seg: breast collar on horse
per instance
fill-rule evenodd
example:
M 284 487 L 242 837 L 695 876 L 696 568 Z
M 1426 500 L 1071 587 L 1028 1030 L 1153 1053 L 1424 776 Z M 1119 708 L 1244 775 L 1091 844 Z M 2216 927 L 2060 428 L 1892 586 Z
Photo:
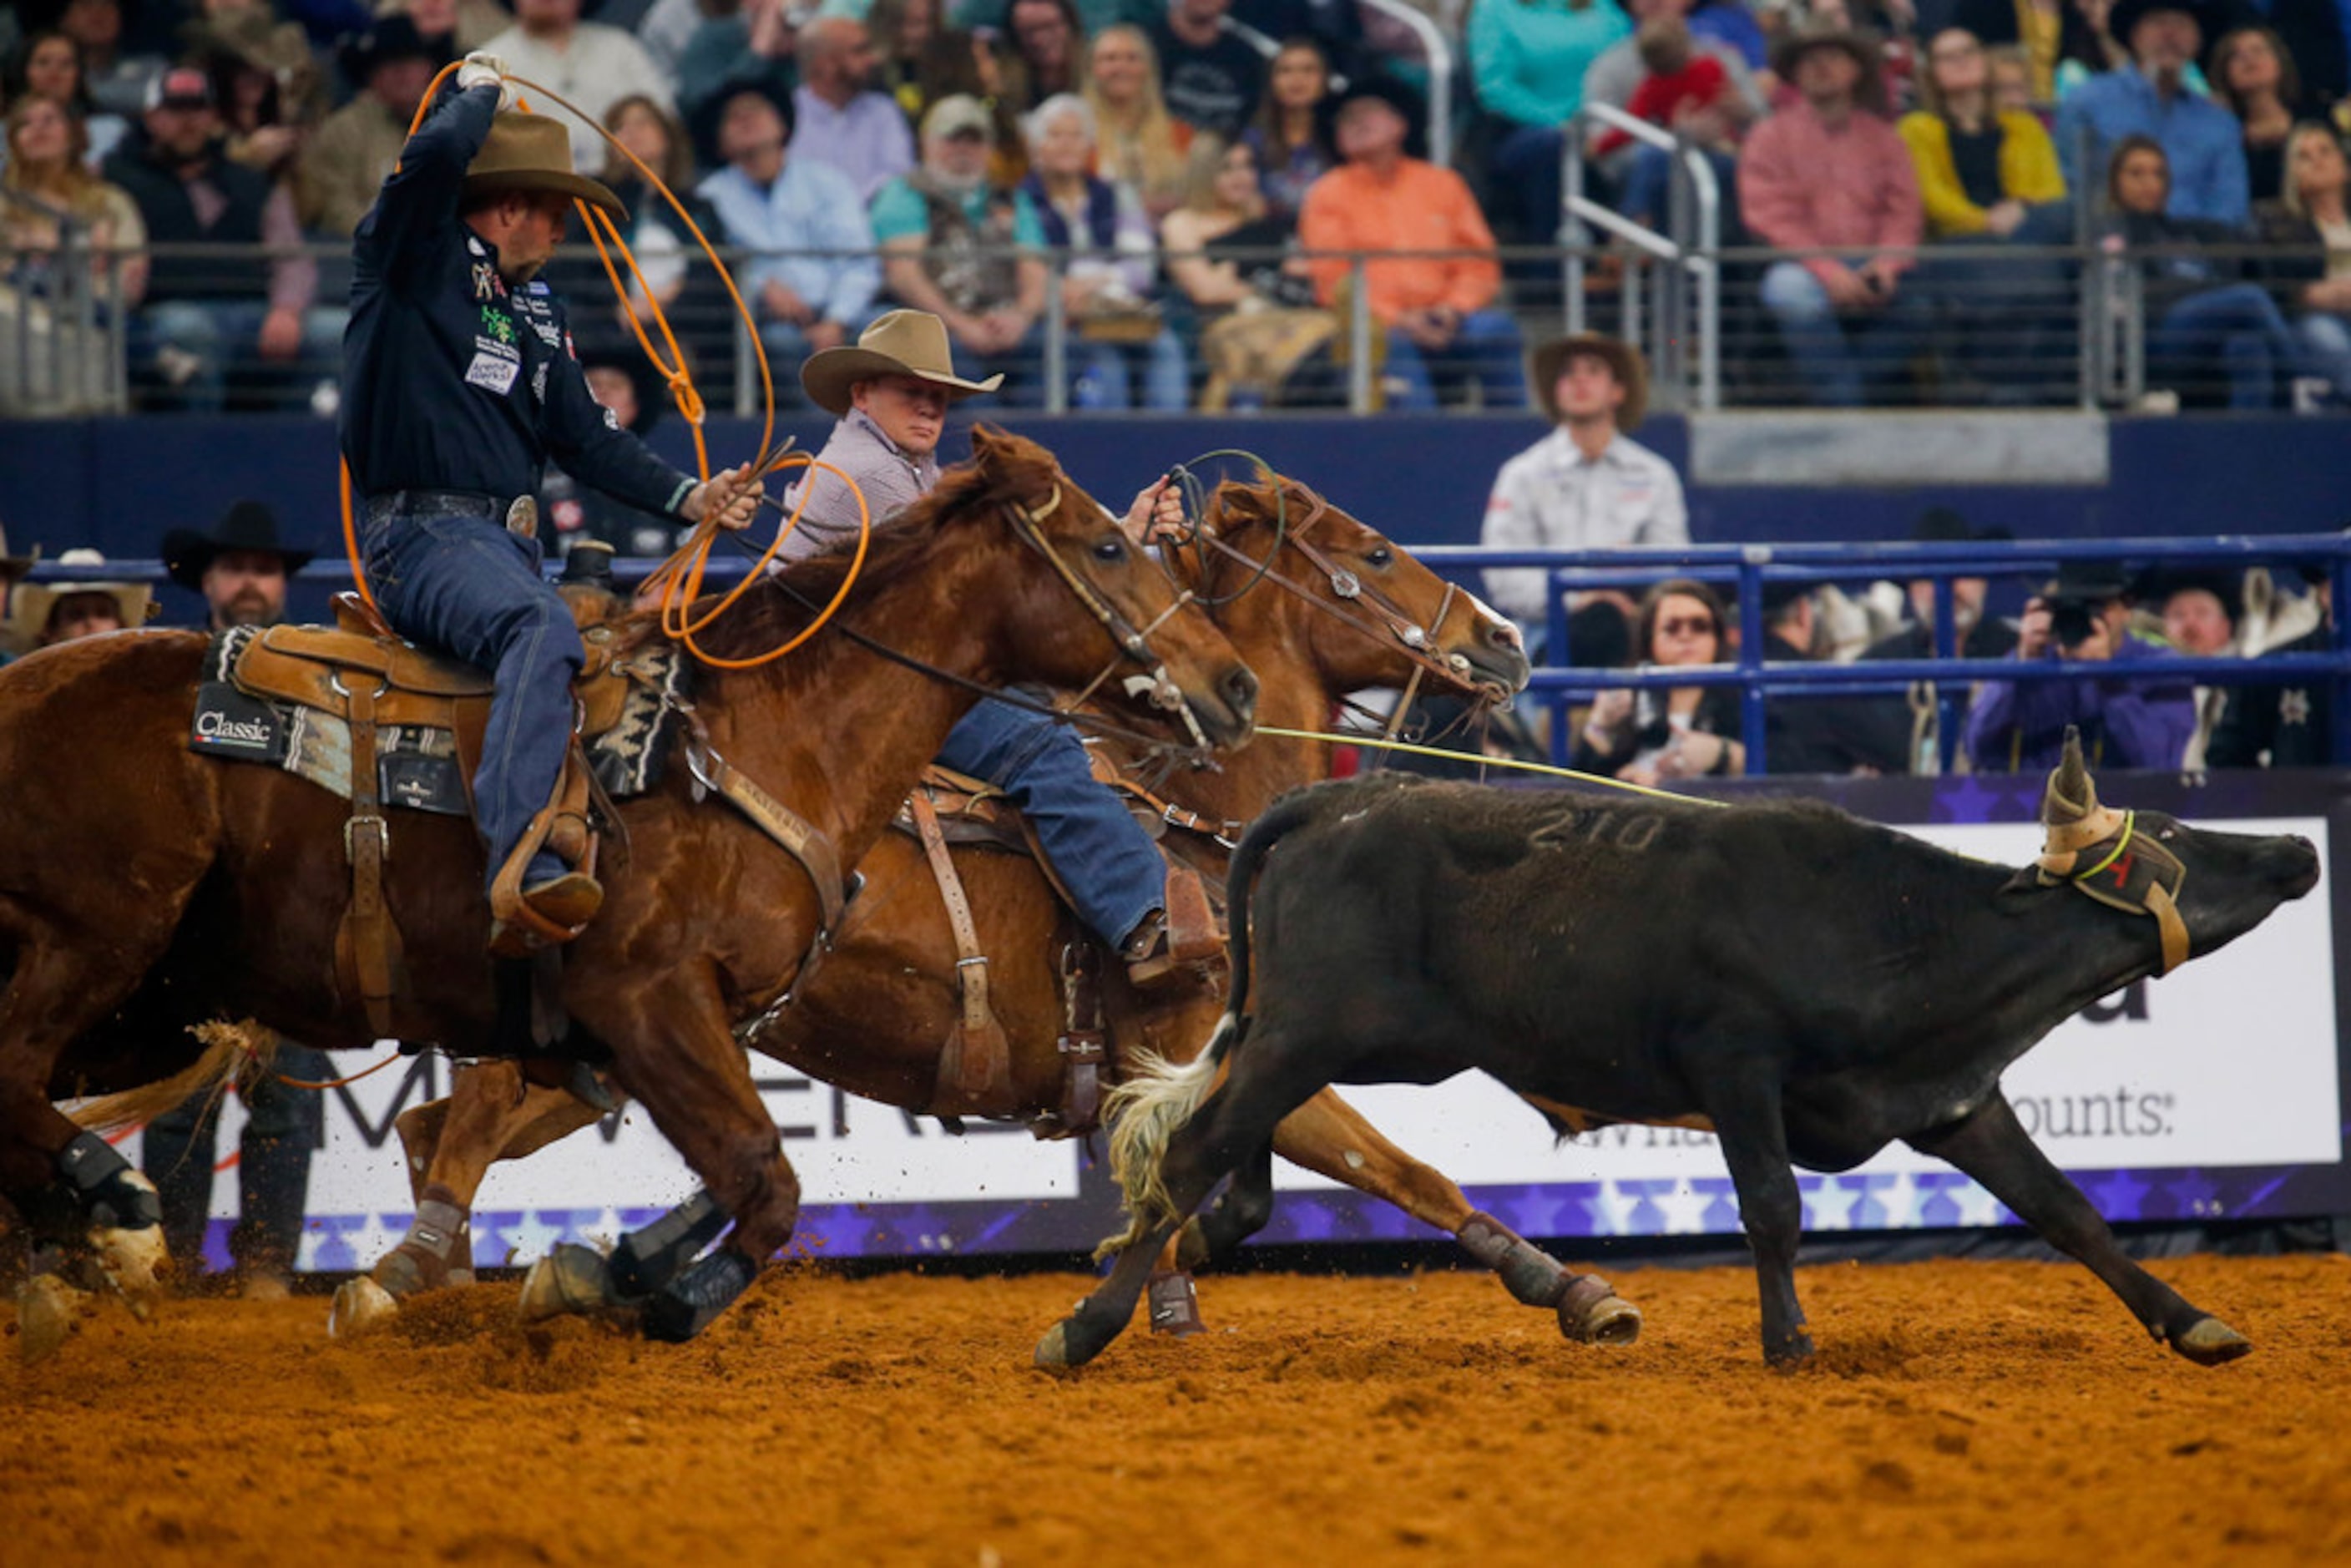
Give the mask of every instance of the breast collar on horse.
M 2095 901 L 2129 913 L 2150 915 L 2158 924 L 2162 946 L 2158 974 L 2169 973 L 2190 956 L 2190 940 L 2176 902 L 2185 879 L 2185 866 L 2166 845 L 2136 831 L 2136 813 L 2094 805 L 2080 821 L 2047 826 L 2044 851 L 2037 859 L 2038 879 L 2044 886 L 2064 882 Z
M 1449 580 L 1431 624 L 1423 627 L 1375 585 L 1367 585 L 1353 572 L 1339 565 L 1305 537 L 1331 508 L 1325 497 L 1307 487 L 1311 505 L 1307 516 L 1276 539 L 1275 554 L 1285 540 L 1327 579 L 1332 594 L 1343 601 L 1363 605 L 1377 618 L 1378 625 L 1331 602 L 1302 583 L 1273 569 L 1271 558 L 1261 563 L 1204 528 L 1196 530 L 1195 538 L 1250 570 L 1255 574 L 1236 598 L 1259 579 L 1270 581 L 1375 643 L 1392 637 L 1415 668 L 1379 738 L 1393 741 L 1401 730 L 1424 679 L 1432 674 L 1453 685 L 1468 684 L 1468 663 L 1459 655 L 1439 656 L 1432 651 L 1433 632 L 1443 625 L 1461 591 Z

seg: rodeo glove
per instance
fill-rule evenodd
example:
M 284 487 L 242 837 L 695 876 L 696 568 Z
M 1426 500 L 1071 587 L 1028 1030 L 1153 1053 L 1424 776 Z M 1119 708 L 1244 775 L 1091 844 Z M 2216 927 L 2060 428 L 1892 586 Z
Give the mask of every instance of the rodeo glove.
M 517 100 L 515 87 L 506 79 L 507 67 L 499 57 L 484 50 L 475 50 L 466 56 L 457 73 L 456 85 L 461 91 L 486 85 L 497 87 L 500 93 L 497 108 L 501 111 L 512 109 Z

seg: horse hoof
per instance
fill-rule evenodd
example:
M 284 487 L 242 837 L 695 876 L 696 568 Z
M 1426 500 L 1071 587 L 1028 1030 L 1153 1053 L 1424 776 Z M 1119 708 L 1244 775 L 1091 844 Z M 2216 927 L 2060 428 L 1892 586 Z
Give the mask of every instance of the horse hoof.
M 1206 1331 L 1199 1311 L 1196 1285 L 1187 1273 L 1172 1272 L 1154 1275 L 1148 1284 L 1148 1320 L 1152 1334 L 1186 1338 Z
M 346 1338 L 391 1321 L 399 1314 L 398 1298 L 370 1276 L 358 1276 L 342 1283 L 334 1295 L 326 1329 L 330 1339 Z
M 98 1267 L 110 1287 L 120 1295 L 134 1316 L 143 1322 L 150 1317 L 153 1304 L 162 1293 L 161 1271 L 170 1258 L 161 1225 L 150 1225 L 137 1228 L 92 1228 L 87 1237 Z
M 1572 1342 L 1613 1346 L 1630 1345 L 1637 1341 L 1644 1322 L 1640 1309 L 1616 1296 L 1608 1282 L 1593 1275 L 1578 1277 L 1558 1302 L 1557 1312 L 1562 1334 Z
M 2253 1348 L 2251 1341 L 2218 1319 L 2208 1316 L 2200 1319 L 2171 1342 L 2176 1353 L 2199 1365 L 2215 1366 L 2243 1357 Z
M 603 1256 L 584 1246 L 563 1242 L 532 1265 L 525 1276 L 517 1310 L 519 1322 L 532 1323 L 567 1315 L 590 1315 L 601 1312 L 611 1302 L 608 1291 L 609 1267 Z
M 1067 1327 L 1066 1323 L 1056 1323 L 1039 1342 L 1035 1350 L 1033 1363 L 1037 1369 L 1058 1375 L 1064 1375 L 1075 1370 L 1069 1354 Z
M 19 1360 L 27 1366 L 53 1355 L 72 1332 L 74 1323 L 89 1297 L 54 1275 L 45 1274 L 29 1281 L 17 1293 Z

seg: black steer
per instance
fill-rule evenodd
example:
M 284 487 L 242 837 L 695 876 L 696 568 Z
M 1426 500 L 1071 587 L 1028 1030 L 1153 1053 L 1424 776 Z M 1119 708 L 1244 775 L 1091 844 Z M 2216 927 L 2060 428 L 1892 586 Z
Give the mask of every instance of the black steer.
M 2317 883 L 2320 859 L 2307 840 L 2199 831 L 2166 816 L 2104 809 L 2073 744 L 2043 799 L 2046 852 L 2022 873 L 1970 859 L 1811 801 L 1744 805 L 1514 792 L 1375 776 L 1287 796 L 1250 830 L 1231 863 L 1233 1002 L 1210 1047 L 1188 1068 L 1159 1068 L 1130 1083 L 1112 1148 L 1131 1218 L 1113 1274 L 1037 1347 L 1041 1367 L 1082 1364 L 1122 1332 L 1165 1238 L 1229 1171 L 1263 1184 L 1275 1123 L 1327 1083 L 1433 1082 L 1481 1068 L 1570 1130 L 1614 1122 L 1710 1126 L 1719 1135 L 1757 1262 L 1766 1359 L 1796 1362 L 1812 1353 L 1792 1278 L 1802 1208 L 1792 1167 L 1850 1169 L 1897 1138 L 1950 1163 L 2104 1281 L 2159 1341 L 2207 1365 L 2244 1354 L 2251 1343 L 2124 1258 L 2092 1205 L 2032 1143 L 2001 1091 L 2002 1071 L 2059 1023 L 2117 988 L 2228 944 Z

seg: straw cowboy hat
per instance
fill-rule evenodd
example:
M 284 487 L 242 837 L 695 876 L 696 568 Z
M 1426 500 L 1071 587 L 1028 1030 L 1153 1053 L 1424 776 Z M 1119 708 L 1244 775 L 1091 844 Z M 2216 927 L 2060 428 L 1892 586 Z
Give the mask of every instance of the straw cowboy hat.
M 1553 340 L 1536 347 L 1530 360 L 1530 384 L 1546 418 L 1555 425 L 1562 419 L 1556 400 L 1556 384 L 1570 358 L 1578 354 L 1597 357 L 1608 364 L 1617 382 L 1625 389 L 1625 398 L 1615 416 L 1618 432 L 1628 433 L 1639 425 L 1646 414 L 1647 382 L 1645 361 L 1637 349 L 1623 340 L 1600 334 L 1585 333 Z
M 37 646 L 57 605 L 62 601 L 88 594 L 105 594 L 114 600 L 122 626 L 135 629 L 145 624 L 152 609 L 152 589 L 145 583 L 71 580 L 48 582 L 26 582 L 16 588 L 9 626 L 26 647 Z M 65 551 L 54 563 L 61 567 L 98 567 L 105 564 L 104 557 L 95 549 L 77 549 Z
M 852 383 L 893 374 L 906 375 L 946 389 L 951 402 L 996 391 L 1004 380 L 1000 373 L 976 383 L 954 374 L 947 334 L 943 320 L 928 312 L 901 308 L 883 314 L 862 333 L 855 347 L 837 347 L 819 351 L 805 362 L 799 374 L 803 389 L 815 405 L 839 417 L 850 412 Z
M 569 133 L 555 117 L 517 111 L 499 112 L 482 147 L 467 168 L 464 189 L 465 198 L 512 192 L 546 192 L 578 198 L 601 208 L 617 220 L 625 221 L 629 214 L 620 198 L 601 182 L 573 172 Z
M 201 593 L 204 573 L 220 555 L 241 551 L 274 554 L 281 559 L 287 576 L 298 571 L 314 558 L 316 551 L 293 549 L 281 541 L 274 514 L 258 501 L 241 500 L 234 504 L 210 534 L 189 528 L 173 528 L 164 535 L 160 552 L 171 581 Z

